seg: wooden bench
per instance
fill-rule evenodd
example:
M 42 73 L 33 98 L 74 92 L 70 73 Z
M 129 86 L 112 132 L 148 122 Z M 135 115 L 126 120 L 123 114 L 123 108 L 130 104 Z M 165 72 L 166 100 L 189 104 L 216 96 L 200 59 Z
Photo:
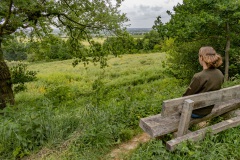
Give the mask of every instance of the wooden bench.
M 180 142 L 187 140 L 191 140 L 195 141 L 204 138 L 205 133 L 210 130 L 212 134 L 215 134 L 229 128 L 235 127 L 240 124 L 240 114 L 235 117 L 230 119 L 208 127 L 192 132 L 188 133 L 188 128 L 192 125 L 221 115 L 240 108 L 240 85 L 222 89 L 217 91 L 207 92 L 179 98 L 168 100 L 163 102 L 161 114 L 154 115 L 149 117 L 143 118 L 140 119 L 140 127 L 152 137 L 157 137 L 171 133 L 178 131 L 177 132 L 177 138 L 171 140 L 166 143 L 168 150 L 173 151 Z M 202 118 L 196 119 L 191 118 L 192 110 L 202 108 L 210 105 L 214 105 L 212 112 L 208 115 Z

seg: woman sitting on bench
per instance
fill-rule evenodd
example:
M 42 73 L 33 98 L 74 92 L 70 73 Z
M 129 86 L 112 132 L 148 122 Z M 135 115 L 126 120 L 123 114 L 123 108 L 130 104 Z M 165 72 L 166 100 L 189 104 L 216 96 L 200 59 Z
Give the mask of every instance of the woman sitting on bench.
M 221 87 L 224 81 L 224 77 L 222 73 L 219 69 L 217 69 L 222 63 L 222 57 L 218 54 L 216 52 L 212 47 L 208 46 L 204 47 L 201 47 L 199 51 L 199 62 L 203 69 L 201 72 L 195 74 L 192 79 L 190 84 L 183 96 L 186 96 L 205 92 L 218 90 L 222 88 Z M 206 107 L 194 110 L 193 110 L 191 118 L 201 118 L 209 114 L 212 110 L 214 106 L 212 105 Z

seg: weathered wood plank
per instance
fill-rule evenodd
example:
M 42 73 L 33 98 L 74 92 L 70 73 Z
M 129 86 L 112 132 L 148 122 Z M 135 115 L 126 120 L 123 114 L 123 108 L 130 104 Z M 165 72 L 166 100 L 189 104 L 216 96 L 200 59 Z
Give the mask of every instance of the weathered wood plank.
M 180 119 L 180 114 L 176 114 L 166 117 L 161 116 L 161 114 L 157 114 L 159 115 L 156 115 L 140 119 L 140 124 L 139 124 L 142 129 L 152 137 L 162 136 L 163 135 L 177 131 L 179 125 Z M 234 99 L 227 102 L 224 102 L 220 105 L 216 105 L 210 114 L 200 119 L 192 119 L 191 117 L 190 124 L 190 125 L 198 123 L 206 120 L 223 114 L 236 109 L 239 108 L 240 108 L 240 99 Z
M 166 145 L 167 149 L 171 151 L 174 151 L 177 146 L 178 145 L 182 142 L 188 140 L 196 141 L 200 140 L 204 138 L 207 131 L 211 131 L 211 135 L 215 134 L 230 128 L 237 127 L 239 124 L 240 126 L 240 116 L 239 116 L 232 118 L 228 120 L 221 122 L 211 126 L 198 130 L 194 132 L 189 133 L 183 136 L 179 137 L 176 138 L 167 142 Z
M 176 131 L 176 130 L 178 127 L 179 122 L 180 118 L 180 114 L 174 115 L 167 117 L 162 117 L 161 114 L 158 114 L 156 115 L 144 118 L 141 118 L 140 121 L 139 126 L 147 133 L 152 137 L 155 137 L 163 135 Z
M 238 108 L 240 108 L 240 98 L 238 99 L 234 99 L 226 102 L 222 102 L 222 103 L 215 106 L 210 114 L 200 119 L 191 119 L 190 124 L 190 125 L 195 124 L 200 122 L 205 121 L 212 118 L 219 116 L 225 113 L 227 113 L 231 111 L 236 110 Z
M 179 137 L 185 135 L 187 133 L 189 126 L 189 124 L 193 108 L 194 103 L 195 102 L 189 99 L 188 99 L 186 100 L 185 100 L 183 105 L 180 121 L 178 126 L 177 137 Z
M 218 103 L 219 103 L 233 99 L 240 99 L 240 85 L 238 85 L 236 86 L 230 87 L 215 91 L 202 93 L 174 99 L 164 101 L 162 107 L 162 116 L 166 117 L 167 116 L 181 112 L 181 107 L 184 101 L 184 100 L 189 99 L 193 100 L 195 103 L 193 109 L 203 108 L 204 107 Z
M 238 110 L 234 111 L 234 115 L 236 116 L 240 116 L 240 109 L 236 109 Z

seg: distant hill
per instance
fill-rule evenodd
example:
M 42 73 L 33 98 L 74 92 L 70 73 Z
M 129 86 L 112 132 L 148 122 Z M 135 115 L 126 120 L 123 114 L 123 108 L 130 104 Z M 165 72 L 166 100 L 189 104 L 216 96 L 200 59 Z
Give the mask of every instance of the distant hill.
M 127 30 L 130 34 L 135 35 L 142 35 L 146 33 L 147 33 L 153 29 L 151 28 L 127 28 Z M 51 33 L 55 34 L 59 34 L 60 32 L 58 28 L 53 28 L 53 32 Z
M 152 30 L 152 28 L 127 28 L 127 30 L 130 34 L 137 35 L 141 35 L 146 33 Z

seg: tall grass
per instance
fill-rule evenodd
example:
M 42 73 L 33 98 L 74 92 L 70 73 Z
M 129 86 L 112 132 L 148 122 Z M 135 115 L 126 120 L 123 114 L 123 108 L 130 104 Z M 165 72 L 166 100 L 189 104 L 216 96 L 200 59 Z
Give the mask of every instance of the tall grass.
M 27 83 L 27 90 L 16 94 L 16 105 L 12 107 L 8 107 L 3 111 L 4 113 L 0 118 L 0 159 L 16 159 L 20 158 L 39 159 L 85 159 L 105 159 L 109 151 L 116 145 L 130 139 L 141 131 L 138 126 L 140 118 L 155 114 L 160 113 L 163 100 L 181 96 L 187 86 L 180 85 L 181 81 L 174 78 L 165 76 L 162 66 L 162 62 L 165 58 L 165 53 L 155 53 L 151 54 L 127 55 L 120 57 L 109 57 L 108 63 L 108 67 L 103 69 L 90 63 L 86 68 L 83 64 L 73 68 L 71 60 L 43 63 L 37 63 L 29 64 L 29 69 L 38 71 L 37 77 L 37 81 Z M 156 151 L 156 146 L 160 147 L 161 152 L 171 155 L 174 159 L 174 154 L 166 152 L 157 141 L 153 141 L 146 145 L 142 146 L 133 154 L 132 159 L 139 159 L 136 157 L 147 157 L 147 154 L 154 154 L 151 148 Z M 47 153 L 41 155 L 45 150 Z
M 3 111 L 4 115 L 0 117 L 1 124 L 0 141 L 0 159 L 16 158 L 20 158 L 40 149 L 46 145 L 54 147 L 68 139 L 73 133 L 78 132 L 80 134 L 69 148 L 68 153 L 73 153 L 74 157 L 81 158 L 85 158 L 89 157 L 89 153 L 97 149 L 96 155 L 92 155 L 93 158 L 102 156 L 114 145 L 131 138 L 135 134 L 137 133 L 139 116 L 146 115 L 160 110 L 161 99 L 156 99 L 152 102 L 148 97 L 148 92 L 153 92 L 156 97 L 161 96 L 156 92 L 161 88 L 154 85 L 161 83 L 164 87 L 168 80 L 163 80 L 161 62 L 165 59 L 165 55 L 160 53 L 153 54 L 129 55 L 118 57 L 110 57 L 108 63 L 109 67 L 102 69 L 98 66 L 91 64 L 86 67 L 82 65 L 73 68 L 70 60 L 54 62 L 29 64 L 29 70 L 38 71 L 37 77 L 37 81 L 27 83 L 27 91 L 16 94 L 16 105 L 12 107 L 8 107 Z M 148 87 L 148 83 L 152 85 Z M 166 89 L 162 87 L 164 92 Z M 149 107 L 149 111 L 145 112 L 146 111 Z
M 147 143 L 140 146 L 133 152 L 125 157 L 125 159 L 132 160 L 138 160 L 142 159 L 147 160 L 159 159 L 163 160 L 168 159 L 183 159 L 190 160 L 194 159 L 199 160 L 210 160 L 208 159 L 216 160 L 214 159 L 223 160 L 227 159 L 238 160 L 240 157 L 240 139 L 239 134 L 240 126 L 239 126 L 219 133 L 215 135 L 208 135 L 202 140 L 197 142 L 187 141 L 180 144 L 174 152 L 167 151 L 165 145 L 162 140 L 154 139 Z M 235 85 L 239 85 L 240 81 L 239 77 L 236 77 L 232 80 L 224 83 L 224 87 L 234 86 Z M 215 119 L 223 119 L 219 117 Z
M 202 160 L 210 160 L 208 159 L 216 160 L 214 159 L 221 160 L 231 159 L 234 160 L 238 160 L 240 156 L 239 148 L 240 144 L 239 135 L 239 131 L 240 127 L 236 127 L 225 131 L 213 136 L 208 135 L 204 140 L 197 142 L 193 142 L 189 141 L 181 143 L 178 147 L 174 152 L 170 152 L 165 149 L 165 145 L 162 141 L 154 139 L 147 143 L 140 146 L 136 151 L 131 154 L 131 156 L 125 157 L 125 159 L 134 160 L 138 160 L 142 159 L 147 160 L 160 159 L 164 160 L 179 159 L 193 160 L 191 159 Z

